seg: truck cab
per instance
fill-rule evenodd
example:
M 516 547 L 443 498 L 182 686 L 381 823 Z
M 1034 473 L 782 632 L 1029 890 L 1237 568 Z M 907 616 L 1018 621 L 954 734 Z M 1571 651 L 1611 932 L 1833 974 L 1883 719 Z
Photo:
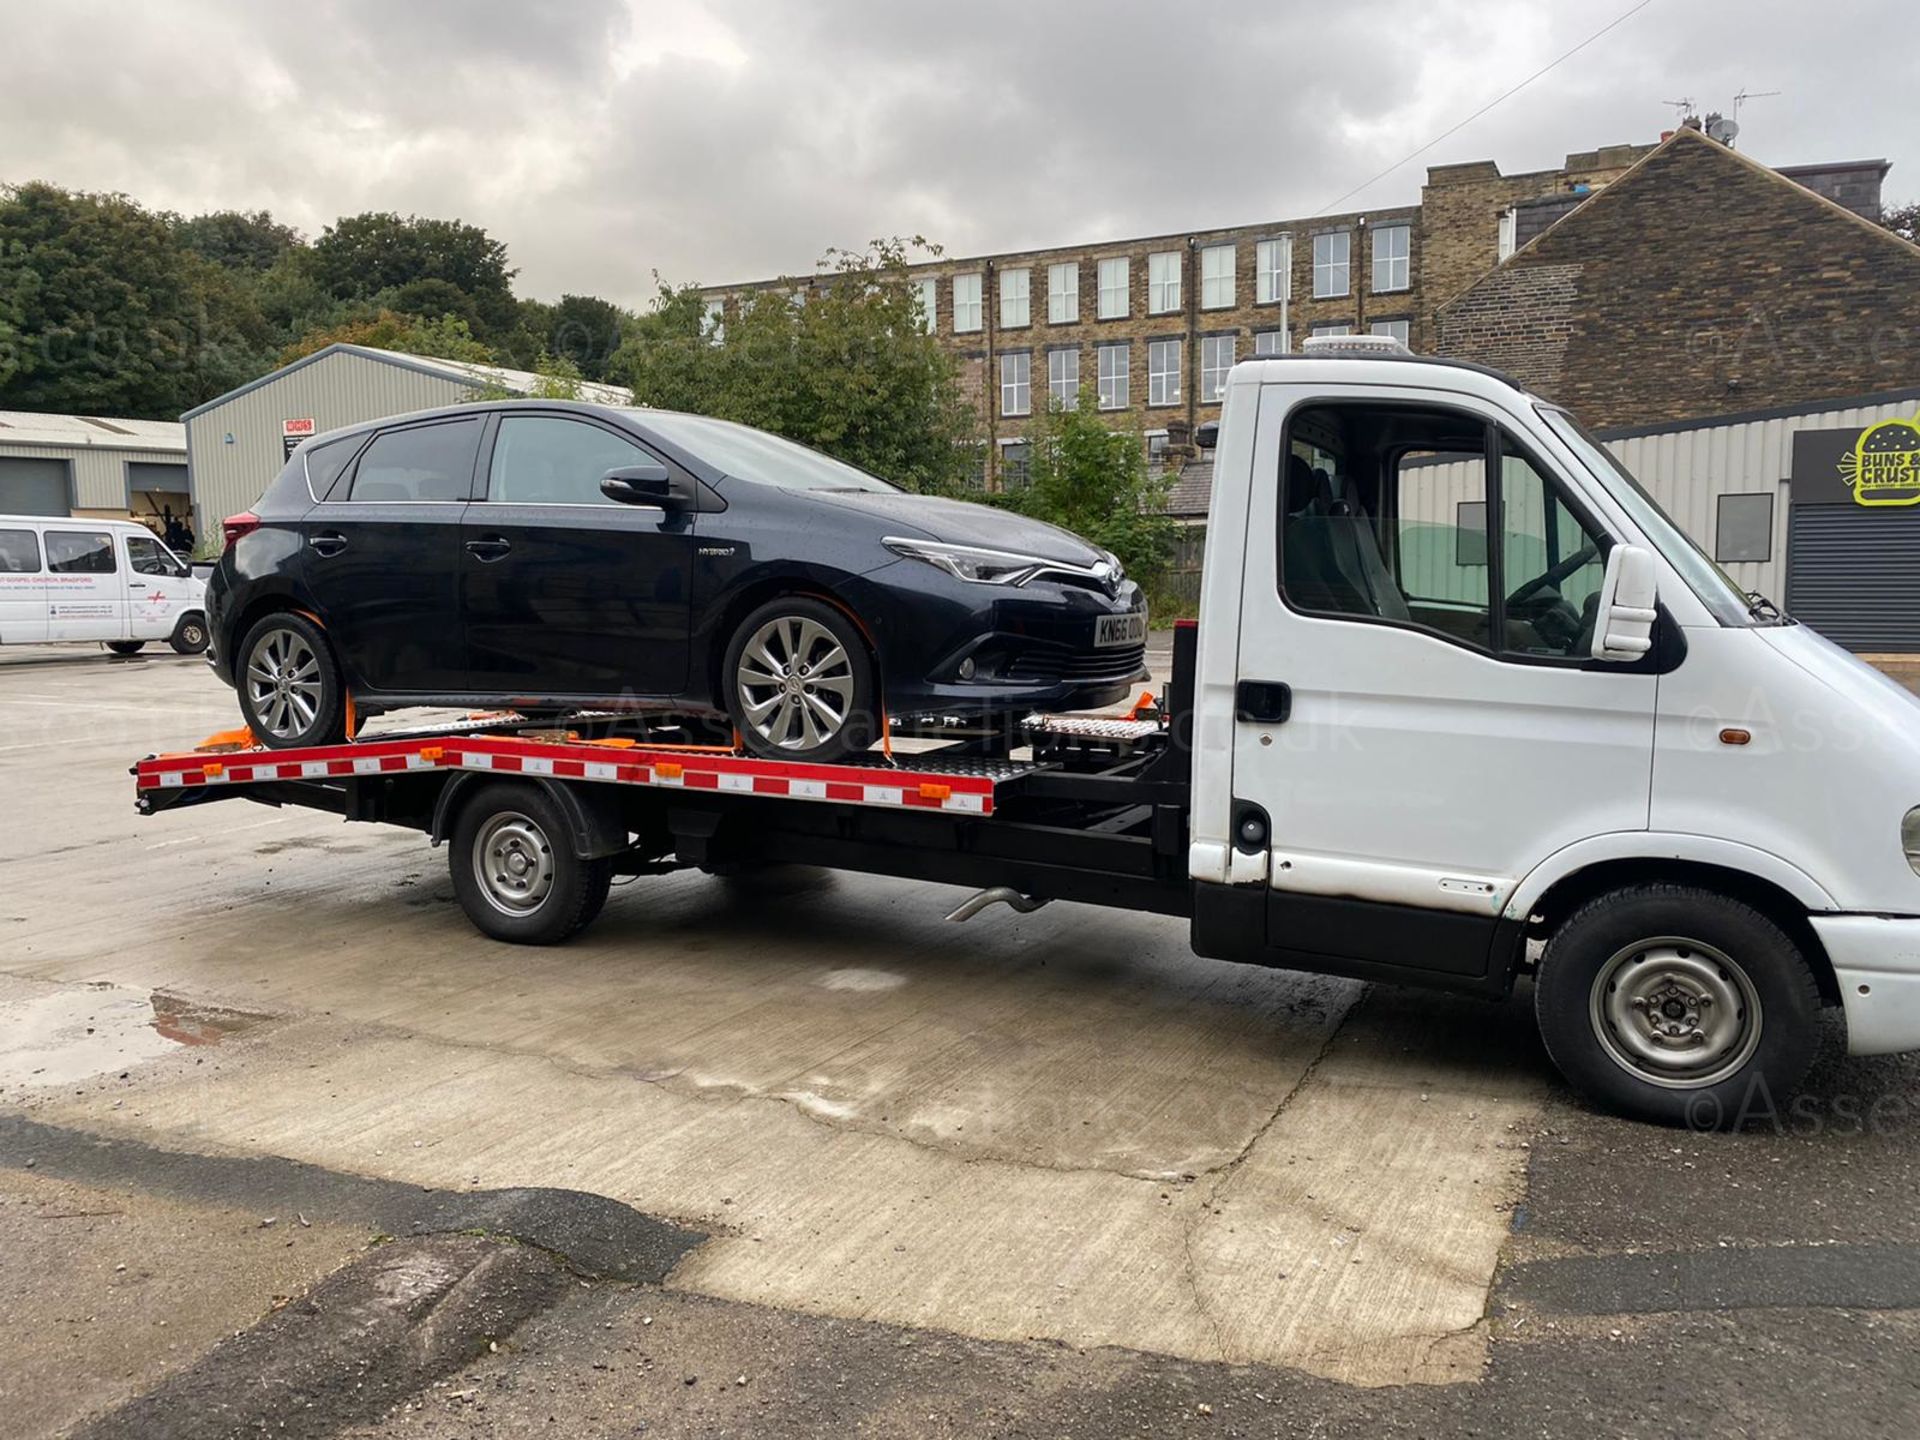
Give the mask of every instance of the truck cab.
M 1500 995 L 1532 963 L 1543 1036 L 1568 1078 L 1614 1105 L 1671 1120 L 1709 1121 L 1765 1083 L 1784 1095 L 1810 1062 L 1821 1003 L 1843 1006 L 1854 1054 L 1920 1047 L 1920 700 L 1727 579 L 1569 413 L 1483 368 L 1414 357 L 1392 342 L 1350 341 L 1235 367 L 1218 432 L 1198 642 L 1189 854 L 1196 949 L 1231 958 Z

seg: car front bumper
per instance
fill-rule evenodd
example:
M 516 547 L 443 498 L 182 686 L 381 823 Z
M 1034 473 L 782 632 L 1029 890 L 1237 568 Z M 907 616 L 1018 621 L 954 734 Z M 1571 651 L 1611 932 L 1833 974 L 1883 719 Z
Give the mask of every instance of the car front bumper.
M 1881 1054 L 1920 1049 L 1920 918 L 1815 914 L 1808 919 L 1825 949 L 1835 971 L 1847 1024 L 1849 1054 Z

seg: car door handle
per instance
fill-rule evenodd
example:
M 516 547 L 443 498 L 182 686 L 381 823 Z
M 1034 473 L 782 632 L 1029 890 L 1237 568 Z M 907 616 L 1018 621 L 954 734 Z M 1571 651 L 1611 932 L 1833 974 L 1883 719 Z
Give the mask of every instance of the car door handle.
M 310 537 L 308 543 L 322 558 L 329 558 L 342 553 L 349 548 L 348 542 L 344 536 L 333 532 L 324 532 Z
M 504 537 L 494 536 L 486 536 L 467 542 L 465 546 L 466 550 L 484 562 L 489 562 L 503 558 L 511 552 L 512 546 Z
M 1242 680 L 1237 683 L 1235 693 L 1235 719 L 1242 722 L 1264 724 L 1283 724 L 1290 718 L 1292 698 L 1290 686 L 1283 682 L 1252 680 Z

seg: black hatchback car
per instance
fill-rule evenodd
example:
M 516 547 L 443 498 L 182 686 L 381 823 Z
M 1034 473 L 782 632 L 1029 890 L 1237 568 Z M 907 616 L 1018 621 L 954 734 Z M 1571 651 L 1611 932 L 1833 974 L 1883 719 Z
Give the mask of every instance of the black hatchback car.
M 745 426 L 689 415 L 542 400 L 455 406 L 328 433 L 302 445 L 252 510 L 226 521 L 227 546 L 207 588 L 212 660 L 258 740 L 277 749 L 330 742 L 343 734 L 349 700 L 360 716 L 418 705 L 501 706 L 536 715 L 607 709 L 665 710 L 727 718 L 753 752 L 790 759 L 831 760 L 874 743 L 885 717 L 1098 707 L 1119 700 L 1144 673 L 1145 601 L 1113 556 L 1057 528 L 982 505 L 912 494 L 812 450 Z

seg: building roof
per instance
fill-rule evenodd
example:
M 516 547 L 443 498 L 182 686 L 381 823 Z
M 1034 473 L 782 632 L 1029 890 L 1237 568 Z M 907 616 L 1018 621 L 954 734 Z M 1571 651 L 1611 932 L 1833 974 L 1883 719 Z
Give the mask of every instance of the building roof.
M 1213 467 L 1213 453 L 1204 451 L 1184 462 L 1174 477 L 1164 508 L 1168 515 L 1177 519 L 1206 519 L 1210 502 Z
M 13 411 L 0 411 L 0 446 L 14 445 L 161 451 L 185 455 L 185 425 L 176 421 L 159 421 Z
M 533 372 L 479 363 L 423 356 L 338 341 L 187 411 L 181 418 L 184 422 L 334 354 L 348 354 L 477 388 L 497 388 L 513 394 L 529 395 L 550 380 Z M 633 404 L 632 392 L 624 387 L 580 381 L 577 398 L 591 403 L 624 406 Z

